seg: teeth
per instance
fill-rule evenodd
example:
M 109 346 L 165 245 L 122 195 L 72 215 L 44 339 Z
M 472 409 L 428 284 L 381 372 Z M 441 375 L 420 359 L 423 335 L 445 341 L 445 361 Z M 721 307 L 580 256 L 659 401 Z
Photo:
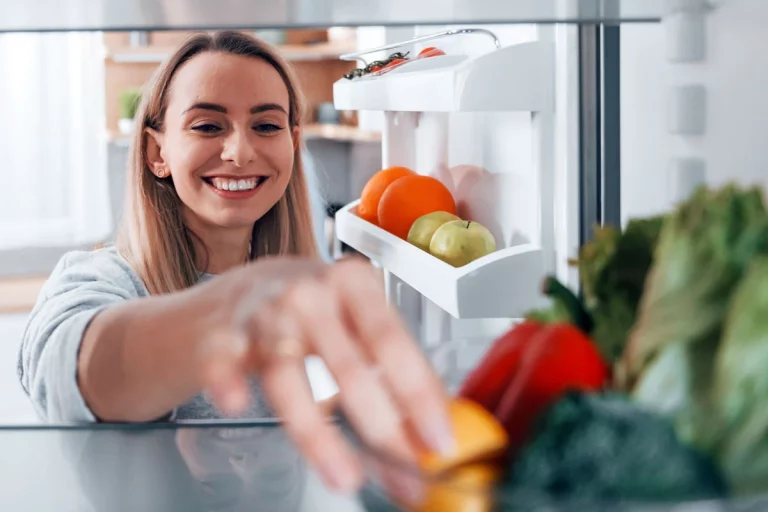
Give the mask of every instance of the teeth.
M 243 191 L 253 189 L 260 183 L 260 179 L 255 178 L 247 179 L 242 179 L 236 180 L 216 177 L 210 180 L 215 188 L 226 191 Z

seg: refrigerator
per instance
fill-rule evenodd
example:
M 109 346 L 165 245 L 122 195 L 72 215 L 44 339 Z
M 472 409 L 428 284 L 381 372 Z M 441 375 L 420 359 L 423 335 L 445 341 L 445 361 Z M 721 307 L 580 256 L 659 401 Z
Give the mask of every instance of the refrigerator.
M 409 62 L 385 75 L 352 81 L 340 76 L 333 89 L 336 109 L 358 111 L 362 124 L 382 130 L 382 167 L 401 165 L 440 179 L 455 195 L 460 215 L 485 225 L 494 235 L 498 251 L 457 269 L 356 216 L 356 200 L 335 213 L 337 239 L 366 256 L 383 271 L 388 300 L 399 309 L 415 336 L 425 348 L 467 336 L 495 336 L 544 300 L 538 286 L 545 275 L 553 274 L 573 289 L 579 289 L 579 275 L 569 263 L 599 224 L 623 225 L 631 217 L 667 210 L 700 183 L 720 184 L 725 181 L 762 182 L 767 176 L 762 164 L 764 123 L 768 109 L 764 93 L 768 79 L 763 23 L 768 21 L 768 4 L 762 0 L 392 0 L 381 4 L 362 0 L 220 0 L 216 2 L 158 0 L 28 0 L 3 7 L 0 31 L 82 31 L 253 28 L 357 27 L 359 34 L 357 51 L 342 57 L 362 64 L 397 51 L 416 53 L 428 46 L 442 47 L 447 55 Z

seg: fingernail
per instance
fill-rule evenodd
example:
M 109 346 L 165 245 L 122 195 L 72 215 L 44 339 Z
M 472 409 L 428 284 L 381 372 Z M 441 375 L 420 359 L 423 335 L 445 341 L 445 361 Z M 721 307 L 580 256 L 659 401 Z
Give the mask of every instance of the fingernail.
M 445 456 L 451 455 L 454 451 L 456 447 L 452 428 L 450 422 L 444 414 L 432 415 L 430 420 L 421 430 L 421 434 L 424 442 L 433 450 Z

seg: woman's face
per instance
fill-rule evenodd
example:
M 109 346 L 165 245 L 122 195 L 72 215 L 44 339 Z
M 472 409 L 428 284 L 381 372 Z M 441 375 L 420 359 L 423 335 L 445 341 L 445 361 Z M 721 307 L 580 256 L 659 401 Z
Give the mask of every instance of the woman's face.
M 153 172 L 161 171 L 172 180 L 183 205 L 185 220 L 194 227 L 239 229 L 248 228 L 274 206 L 284 193 L 291 177 L 297 133 L 289 125 L 289 96 L 287 88 L 278 72 L 268 63 L 258 59 L 222 53 L 208 52 L 194 57 L 178 69 L 171 83 L 163 133 L 150 132 L 148 155 Z

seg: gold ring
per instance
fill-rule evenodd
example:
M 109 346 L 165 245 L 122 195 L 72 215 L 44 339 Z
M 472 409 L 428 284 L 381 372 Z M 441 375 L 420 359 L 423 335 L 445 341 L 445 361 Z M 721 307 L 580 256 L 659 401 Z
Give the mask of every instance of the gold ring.
M 271 351 L 274 356 L 281 358 L 297 359 L 305 357 L 305 346 L 297 337 L 285 337 L 277 341 L 273 346 Z

